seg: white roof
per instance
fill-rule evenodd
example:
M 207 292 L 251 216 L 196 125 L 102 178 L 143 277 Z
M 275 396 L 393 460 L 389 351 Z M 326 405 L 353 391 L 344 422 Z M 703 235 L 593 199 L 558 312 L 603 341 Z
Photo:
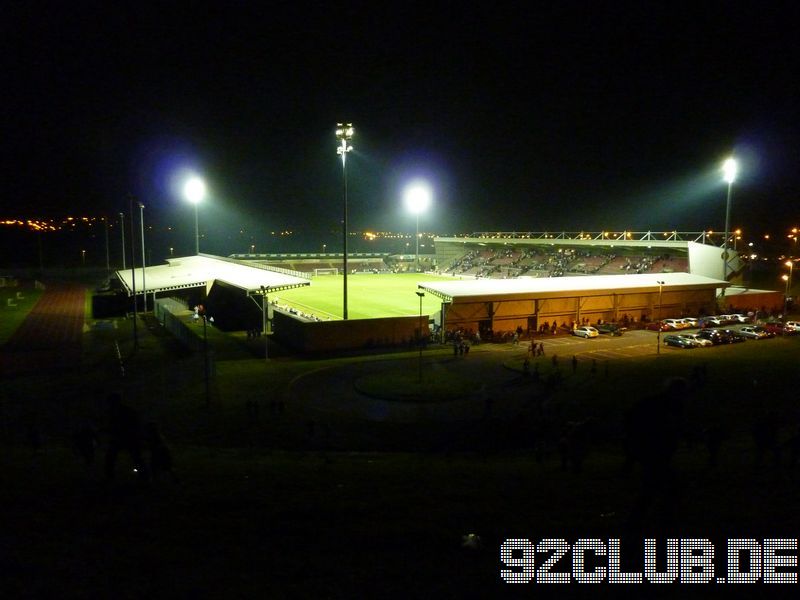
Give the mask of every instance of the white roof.
M 216 280 L 240 288 L 246 292 L 259 291 L 263 285 L 272 291 L 310 285 L 310 281 L 306 278 L 276 271 L 262 265 L 250 266 L 231 259 L 224 259 L 207 255 L 198 255 L 179 258 L 168 259 L 166 265 L 151 266 L 144 269 L 144 282 L 148 292 L 155 292 L 196 287 L 204 287 Z M 132 269 L 117 271 L 117 275 L 130 296 L 133 288 L 133 276 Z M 136 293 L 142 293 L 143 269 L 138 267 L 135 271 Z
M 605 275 L 545 278 L 485 279 L 421 282 L 417 286 L 441 297 L 460 300 L 534 298 L 561 296 L 584 296 L 599 295 L 611 292 L 651 292 L 659 290 L 659 282 L 663 282 L 663 290 L 676 291 L 728 287 L 728 282 L 703 276 L 686 273 L 658 273 L 653 274 Z
M 725 290 L 725 295 L 729 297 L 731 296 L 748 295 L 773 294 L 784 294 L 780 291 L 756 289 L 739 287 L 730 287 Z

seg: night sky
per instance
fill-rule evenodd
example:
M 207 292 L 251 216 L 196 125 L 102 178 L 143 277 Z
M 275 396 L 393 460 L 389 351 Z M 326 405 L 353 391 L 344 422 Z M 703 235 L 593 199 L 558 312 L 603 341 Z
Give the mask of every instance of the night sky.
M 414 223 L 401 206 L 402 187 L 411 178 L 426 176 L 435 188 L 435 205 L 420 226 L 442 234 L 477 230 L 723 229 L 726 188 L 717 169 L 731 151 L 742 160 L 741 176 L 733 188 L 733 226 L 776 230 L 798 224 L 798 53 L 794 18 L 787 11 L 762 3 L 604 3 L 593 8 L 562 3 L 511 5 L 464 2 L 456 3 L 333 5 L 278 3 L 162 6 L 143 3 L 88 8 L 80 3 L 7 3 L 2 16 L 2 216 L 118 213 L 130 192 L 147 205 L 149 218 L 171 224 L 193 218 L 175 190 L 180 174 L 192 170 L 205 176 L 213 194 L 201 211 L 205 226 L 336 231 L 341 219 L 341 165 L 336 154 L 335 123 L 352 120 L 356 128 L 355 149 L 347 162 L 351 227 L 413 231 Z

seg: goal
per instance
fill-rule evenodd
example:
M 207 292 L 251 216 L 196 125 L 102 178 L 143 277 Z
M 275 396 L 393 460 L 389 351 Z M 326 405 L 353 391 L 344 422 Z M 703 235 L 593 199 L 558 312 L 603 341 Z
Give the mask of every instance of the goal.
M 314 268 L 314 276 L 327 275 L 338 275 L 338 268 Z

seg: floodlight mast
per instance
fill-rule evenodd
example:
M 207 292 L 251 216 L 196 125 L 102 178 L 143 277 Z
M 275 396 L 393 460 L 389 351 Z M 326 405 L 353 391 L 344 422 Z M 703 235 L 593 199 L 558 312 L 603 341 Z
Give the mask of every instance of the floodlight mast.
M 736 178 L 738 170 L 738 162 L 732 157 L 725 160 L 722 168 L 724 181 L 728 184 L 727 191 L 726 209 L 725 226 L 725 230 L 723 242 L 723 279 L 727 282 L 729 257 L 728 252 L 728 240 L 730 233 L 730 223 L 731 195 L 732 185 Z M 725 293 L 725 287 L 723 287 L 721 294 L 724 299 Z
M 188 179 L 184 186 L 184 197 L 195 206 L 195 227 L 196 249 L 196 254 L 199 255 L 199 222 L 198 205 L 205 198 L 206 192 L 206 187 L 204 181 L 200 178 L 195 176 Z
M 351 152 L 353 148 L 350 141 L 354 135 L 354 129 L 352 123 L 337 123 L 336 133 L 336 137 L 339 142 L 337 149 L 337 154 L 341 156 L 342 161 L 343 179 L 343 320 L 348 320 L 348 315 L 347 278 L 348 272 L 348 223 L 346 159 L 347 153 Z
M 417 182 L 412 184 L 406 189 L 405 196 L 405 202 L 407 207 L 416 217 L 416 252 L 415 257 L 416 263 L 415 268 L 416 272 L 420 272 L 419 243 L 419 215 L 429 207 L 431 200 L 431 193 L 429 187 L 423 182 Z

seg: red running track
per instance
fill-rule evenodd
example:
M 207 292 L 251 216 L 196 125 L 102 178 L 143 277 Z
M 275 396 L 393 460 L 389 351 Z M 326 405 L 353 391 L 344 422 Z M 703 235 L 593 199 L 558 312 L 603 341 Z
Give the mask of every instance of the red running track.
M 81 360 L 81 346 L 84 322 L 85 287 L 79 284 L 60 283 L 48 285 L 38 302 L 8 341 L 0 349 L 0 374 L 4 376 L 12 376 L 40 371 L 44 374 L 53 369 L 79 368 Z

